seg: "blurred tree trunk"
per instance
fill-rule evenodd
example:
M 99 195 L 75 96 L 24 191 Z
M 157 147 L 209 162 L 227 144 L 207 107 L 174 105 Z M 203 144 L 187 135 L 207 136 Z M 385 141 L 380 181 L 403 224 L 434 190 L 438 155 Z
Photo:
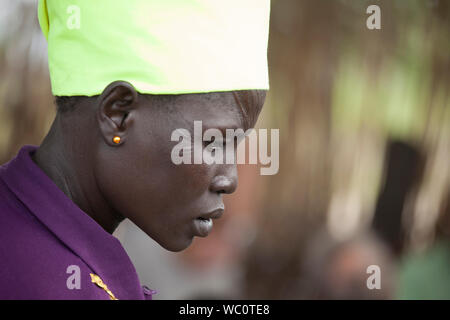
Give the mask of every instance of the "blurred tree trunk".
M 336 60 L 335 48 L 336 36 L 334 32 L 336 20 L 336 2 L 324 1 L 273 1 L 272 8 L 269 53 L 269 62 L 271 78 L 271 87 L 269 101 L 272 113 L 268 115 L 273 120 L 269 123 L 271 128 L 280 128 L 280 169 L 277 175 L 264 178 L 268 180 L 259 232 L 247 259 L 247 297 L 254 298 L 292 297 L 293 290 L 290 286 L 298 276 L 299 257 L 309 231 L 322 224 L 327 210 L 329 194 L 329 138 L 331 103 L 331 91 Z
M 45 134 L 50 121 L 54 114 L 49 82 L 47 67 L 45 63 L 43 45 L 43 37 L 40 33 L 36 13 L 36 3 L 24 2 L 9 4 L 13 7 L 13 14 L 9 19 L 9 32 L 4 43 L 0 44 L 2 47 L 0 61 L 0 89 L 0 104 L 2 120 L 1 138 L 0 163 L 4 163 L 13 157 L 23 144 L 39 144 Z

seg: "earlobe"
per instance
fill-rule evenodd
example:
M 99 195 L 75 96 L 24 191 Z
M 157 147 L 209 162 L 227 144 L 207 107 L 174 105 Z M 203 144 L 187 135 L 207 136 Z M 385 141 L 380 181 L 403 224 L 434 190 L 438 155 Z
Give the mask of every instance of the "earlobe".
M 126 140 L 128 130 L 133 122 L 133 111 L 138 107 L 138 94 L 134 87 L 130 83 L 123 81 L 117 81 L 108 85 L 103 92 L 98 98 L 97 121 L 102 135 L 106 143 L 111 146 L 118 146 L 123 144 Z

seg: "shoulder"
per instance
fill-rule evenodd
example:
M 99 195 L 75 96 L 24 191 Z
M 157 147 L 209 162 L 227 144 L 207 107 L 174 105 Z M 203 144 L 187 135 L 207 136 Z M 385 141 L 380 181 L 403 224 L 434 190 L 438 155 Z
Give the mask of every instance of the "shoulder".
M 56 237 L 52 233 L 45 225 L 41 223 L 13 193 L 9 190 L 0 178 L 0 262 L 0 299 L 109 299 L 108 295 L 91 281 L 90 273 L 94 273 L 86 263 L 69 248 Z

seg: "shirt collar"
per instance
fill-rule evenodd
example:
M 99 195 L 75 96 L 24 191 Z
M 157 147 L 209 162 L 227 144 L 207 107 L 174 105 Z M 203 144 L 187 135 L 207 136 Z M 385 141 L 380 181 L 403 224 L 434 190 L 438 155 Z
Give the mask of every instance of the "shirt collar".
M 2 175 L 3 179 L 8 186 L 32 213 L 58 238 L 87 264 L 95 273 L 101 277 L 111 290 L 120 300 L 122 296 L 127 299 L 142 299 L 149 294 L 142 290 L 136 271 L 127 254 L 117 238 L 105 231 L 96 221 L 74 204 L 36 164 L 31 157 L 38 147 L 33 146 L 24 146 L 19 152 L 17 156 L 7 164 L 7 168 Z

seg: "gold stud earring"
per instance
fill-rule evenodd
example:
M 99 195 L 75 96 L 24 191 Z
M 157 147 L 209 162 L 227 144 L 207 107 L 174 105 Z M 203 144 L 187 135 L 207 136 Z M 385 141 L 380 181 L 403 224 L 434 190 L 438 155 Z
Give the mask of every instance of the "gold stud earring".
M 119 144 L 121 140 L 122 139 L 118 136 L 114 136 L 113 138 L 113 142 L 117 144 Z

